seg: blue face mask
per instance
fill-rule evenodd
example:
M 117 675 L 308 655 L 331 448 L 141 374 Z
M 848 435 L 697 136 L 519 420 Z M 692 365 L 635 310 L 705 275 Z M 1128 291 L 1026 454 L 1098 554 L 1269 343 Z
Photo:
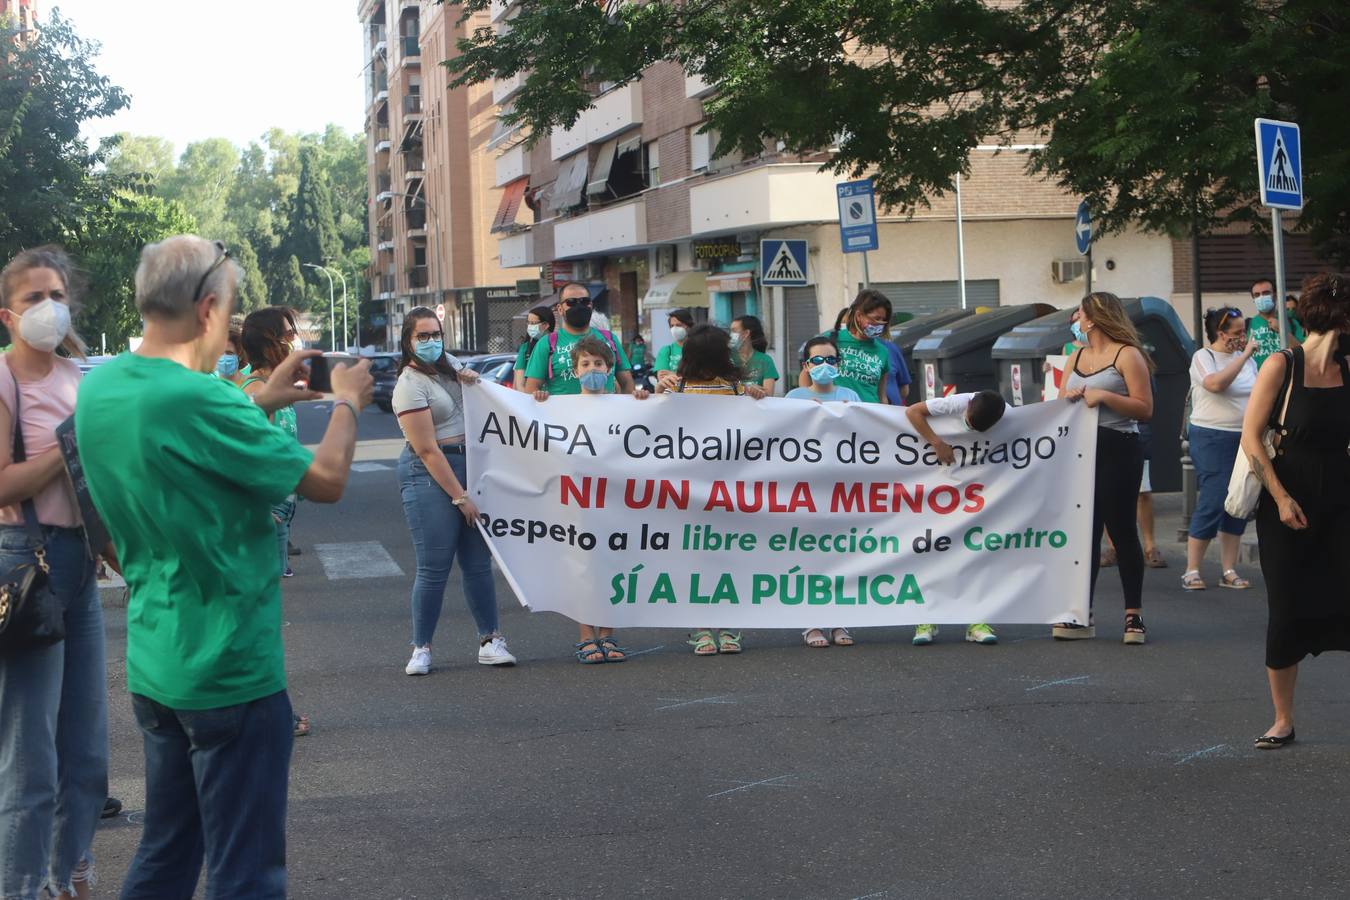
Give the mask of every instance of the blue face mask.
M 239 369 L 239 359 L 237 355 L 233 353 L 225 353 L 219 359 L 215 369 L 216 373 L 219 377 L 228 379 L 234 377 L 237 373 Z
M 1263 315 L 1273 310 L 1275 306 L 1275 301 L 1273 296 L 1269 294 L 1262 294 L 1255 298 L 1255 308 L 1257 312 Z
M 605 390 L 609 377 L 609 373 L 600 371 L 593 370 L 585 373 L 579 376 L 578 380 L 583 390 L 594 392 L 599 392 Z
M 1081 343 L 1087 343 L 1087 337 L 1081 326 L 1080 321 L 1074 320 L 1071 324 L 1071 331 L 1075 340 Z
M 429 364 L 434 364 L 440 360 L 444 353 L 444 346 L 442 340 L 432 340 L 424 343 L 416 343 L 414 346 L 414 352 L 418 359 Z
M 867 337 L 874 338 L 880 337 L 884 334 L 886 326 L 883 324 L 869 324 L 864 327 L 864 333 Z
M 827 363 L 823 363 L 812 367 L 808 370 L 811 379 L 814 383 L 821 384 L 827 384 L 831 383 L 838 377 L 839 371 L 837 367 Z

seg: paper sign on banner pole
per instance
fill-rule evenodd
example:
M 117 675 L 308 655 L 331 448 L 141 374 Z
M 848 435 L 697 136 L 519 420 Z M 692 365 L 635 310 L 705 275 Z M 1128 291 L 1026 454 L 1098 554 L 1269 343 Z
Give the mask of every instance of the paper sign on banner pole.
M 1043 396 L 1043 401 L 1049 401 L 1059 399 L 1062 390 L 1065 373 L 1070 357 L 1065 355 L 1050 355 L 1045 358 L 1046 370 L 1045 374 Z
M 1010 410 L 988 433 L 967 432 L 956 417 L 931 421 L 958 454 L 955 470 L 944 468 L 903 417 L 880 405 L 664 394 L 654 398 L 559 396 L 542 403 L 520 392 L 482 382 L 465 390 L 469 486 L 490 549 L 522 604 L 591 624 L 620 627 L 804 628 L 824 620 L 845 627 L 983 621 L 1014 623 L 1087 622 L 1091 509 L 1063 494 L 1062 484 L 1090 484 L 1096 447 L 1096 412 L 1081 404 L 1039 403 Z

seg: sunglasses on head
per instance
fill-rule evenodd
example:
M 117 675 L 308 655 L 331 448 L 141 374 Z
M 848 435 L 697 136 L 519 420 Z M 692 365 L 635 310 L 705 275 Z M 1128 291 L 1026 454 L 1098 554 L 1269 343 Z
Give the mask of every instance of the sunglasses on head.
M 837 355 L 813 355 L 806 360 L 811 365 L 820 365 L 825 364 L 838 366 L 840 359 Z
M 202 276 L 193 294 L 193 300 L 194 304 L 202 299 L 202 292 L 209 278 L 225 261 L 231 257 L 231 252 L 221 241 L 215 241 L 215 245 L 218 251 L 218 255 Z
M 1225 308 L 1209 309 L 1210 314 L 1223 313 L 1223 321 L 1227 321 L 1228 319 L 1242 316 L 1242 313 L 1238 309 L 1230 307 Z

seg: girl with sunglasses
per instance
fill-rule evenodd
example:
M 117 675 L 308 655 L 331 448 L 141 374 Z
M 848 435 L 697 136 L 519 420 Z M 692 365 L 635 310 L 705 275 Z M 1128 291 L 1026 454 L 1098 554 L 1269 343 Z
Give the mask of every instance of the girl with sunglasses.
M 788 392 L 786 399 L 812 400 L 818 402 L 861 402 L 858 393 L 850 388 L 835 384 L 839 374 L 840 357 L 837 346 L 831 338 L 822 335 L 808 341 L 803 350 L 802 370 L 807 374 L 811 383 L 809 387 L 797 387 Z

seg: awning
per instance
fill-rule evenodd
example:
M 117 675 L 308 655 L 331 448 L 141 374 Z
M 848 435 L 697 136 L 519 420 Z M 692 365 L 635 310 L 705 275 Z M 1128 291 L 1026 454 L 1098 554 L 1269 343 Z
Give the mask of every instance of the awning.
M 616 156 L 620 156 L 640 149 L 642 141 L 641 131 L 639 130 L 624 138 L 618 140 L 616 151 Z
M 487 149 L 492 150 L 514 137 L 521 130 L 519 125 L 508 125 L 502 117 L 514 111 L 514 104 L 508 104 L 499 110 L 492 133 L 487 143 Z
M 504 186 L 498 210 L 491 229 L 492 233 L 513 231 L 518 226 L 518 216 L 524 195 L 528 185 L 528 176 L 511 182 Z
M 749 272 L 736 272 L 716 274 L 706 276 L 706 289 L 710 292 L 729 293 L 753 291 L 753 274 Z
M 641 304 L 643 310 L 685 308 L 707 308 L 709 304 L 707 288 L 707 279 L 704 273 L 697 271 L 671 273 L 653 281 Z
M 594 168 L 589 178 L 587 186 L 587 196 L 603 195 L 607 190 L 609 177 L 616 152 L 617 141 L 613 138 L 601 145 Z
M 582 204 L 587 183 L 588 161 L 588 153 L 584 149 L 561 163 L 556 180 L 548 201 L 549 208 L 554 212 L 560 213 Z

